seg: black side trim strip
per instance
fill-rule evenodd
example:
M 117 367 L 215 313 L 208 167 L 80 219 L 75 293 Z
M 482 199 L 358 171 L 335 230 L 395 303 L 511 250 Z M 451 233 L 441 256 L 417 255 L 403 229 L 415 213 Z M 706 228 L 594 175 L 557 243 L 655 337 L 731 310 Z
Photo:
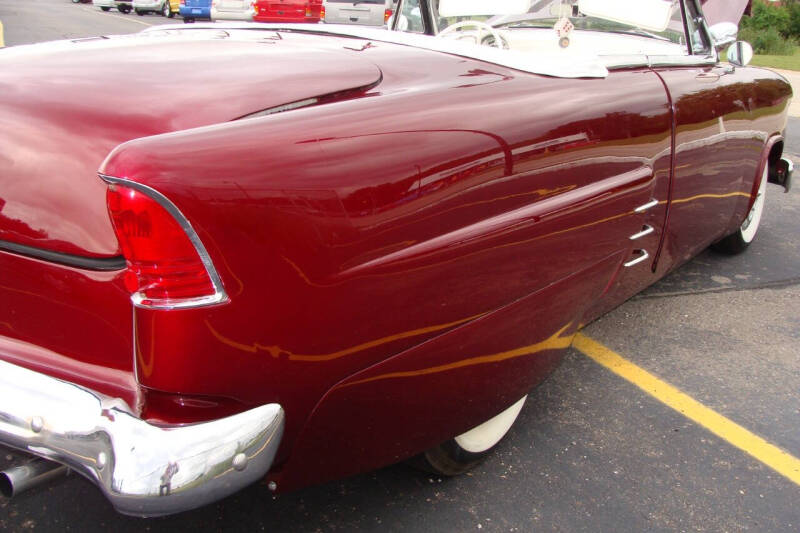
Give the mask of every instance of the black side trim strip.
M 64 265 L 88 270 L 103 271 L 108 271 L 121 270 L 126 268 L 126 263 L 125 258 L 120 256 L 108 258 L 90 258 L 46 250 L 40 248 L 23 245 L 0 240 L 0 250 Z

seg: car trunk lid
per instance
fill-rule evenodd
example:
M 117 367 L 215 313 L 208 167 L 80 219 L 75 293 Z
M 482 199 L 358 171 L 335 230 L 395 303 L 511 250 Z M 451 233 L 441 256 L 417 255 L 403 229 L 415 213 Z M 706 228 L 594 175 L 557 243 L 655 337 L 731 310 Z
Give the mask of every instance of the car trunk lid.
M 120 256 L 119 246 L 111 226 L 105 200 L 106 186 L 95 173 L 108 153 L 118 145 L 132 139 L 223 122 L 319 96 L 375 85 L 382 75 L 377 67 L 344 49 L 340 40 L 303 35 L 283 39 L 273 31 L 261 33 L 259 43 L 224 39 L 226 32 L 213 30 L 214 39 L 144 36 L 56 43 L 4 50 L 0 56 L 0 205 L 0 241 L 63 254 L 95 258 Z

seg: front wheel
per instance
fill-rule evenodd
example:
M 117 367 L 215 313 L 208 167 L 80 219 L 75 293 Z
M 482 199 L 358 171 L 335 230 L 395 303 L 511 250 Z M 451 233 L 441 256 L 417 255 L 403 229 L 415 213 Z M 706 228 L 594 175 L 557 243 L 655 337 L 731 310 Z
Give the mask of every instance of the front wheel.
M 110 11 L 110 7 L 108 6 L 101 6 L 101 10 L 105 12 L 106 12 Z
M 732 234 L 718 241 L 712 245 L 712 249 L 718 252 L 730 255 L 738 254 L 746 250 L 755 237 L 761 222 L 765 203 L 766 186 L 768 181 L 768 164 L 765 168 L 757 194 L 756 198 L 747 217 L 739 228 Z
M 190 17 L 184 17 L 183 19 L 184 23 L 194 23 L 195 21 L 195 19 Z
M 145 12 L 138 9 L 135 10 L 135 11 L 138 16 L 144 16 Z
M 170 18 L 173 16 L 172 14 L 170 5 L 169 0 L 166 0 L 162 8 L 162 13 L 161 11 L 162 16 Z
M 470 430 L 446 442 L 428 450 L 422 454 L 412 459 L 412 464 L 424 470 L 437 474 L 448 476 L 454 476 L 467 472 L 492 452 L 495 447 L 507 433 L 516 420 L 528 395 L 526 395 L 501 413 Z

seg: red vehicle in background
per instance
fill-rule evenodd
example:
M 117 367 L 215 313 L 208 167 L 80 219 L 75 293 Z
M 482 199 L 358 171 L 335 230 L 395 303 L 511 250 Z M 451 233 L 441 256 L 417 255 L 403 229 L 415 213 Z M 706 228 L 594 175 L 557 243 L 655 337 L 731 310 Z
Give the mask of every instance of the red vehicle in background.
M 324 11 L 323 0 L 257 0 L 255 4 L 255 12 L 253 20 L 257 22 L 298 22 L 319 23 L 324 17 Z

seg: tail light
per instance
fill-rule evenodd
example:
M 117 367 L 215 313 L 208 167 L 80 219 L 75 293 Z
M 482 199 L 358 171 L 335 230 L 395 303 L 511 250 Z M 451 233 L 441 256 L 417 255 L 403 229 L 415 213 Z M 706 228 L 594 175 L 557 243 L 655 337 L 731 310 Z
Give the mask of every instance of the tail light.
M 311 4 L 308 2 L 306 2 L 305 11 L 305 17 L 309 18 L 313 16 Z
M 109 184 L 107 192 L 107 202 L 114 228 L 128 266 L 125 276 L 125 286 L 132 294 L 132 300 L 137 306 L 155 308 L 175 308 L 208 305 L 225 301 L 226 297 L 220 280 L 201 241 L 188 222 L 174 205 L 160 193 L 143 185 L 106 177 Z
M 326 11 L 324 4 L 320 7 L 320 19 L 323 20 L 325 19 Z
M 393 13 L 392 9 L 386 9 L 384 13 L 384 23 L 387 23 L 388 21 L 391 17 Z

